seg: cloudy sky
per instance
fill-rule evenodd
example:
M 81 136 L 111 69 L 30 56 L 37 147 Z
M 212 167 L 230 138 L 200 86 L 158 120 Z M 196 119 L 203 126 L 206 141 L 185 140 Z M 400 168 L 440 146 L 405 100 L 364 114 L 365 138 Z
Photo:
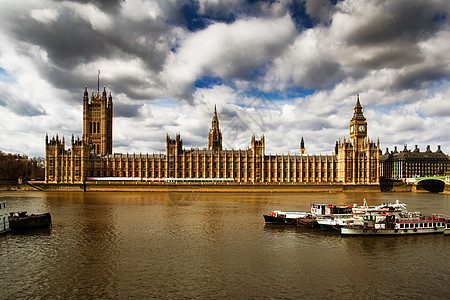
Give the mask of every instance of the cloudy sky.
M 265 135 L 267 153 L 298 153 L 300 139 L 304 136 L 307 154 L 331 154 L 336 141 L 349 137 L 349 125 L 358 92 L 368 123 L 368 136 L 374 140 L 380 139 L 382 149 L 418 145 L 423 151 L 429 144 L 434 152 L 439 144 L 445 153 L 450 153 L 450 1 L 438 0 L 393 1 L 357 0 L 281 0 L 277 1 L 211 0 L 165 0 L 29 1 L 0 0 L 0 151 L 44 157 L 46 134 L 64 136 L 68 142 L 72 134 L 82 136 L 82 95 L 86 84 L 90 93 L 97 90 L 97 70 L 101 70 L 100 85 L 112 93 L 114 104 L 113 151 L 125 153 L 165 153 L 165 136 L 180 133 L 185 147 L 205 147 L 215 104 L 217 108 L 225 149 L 248 148 L 253 133 L 257 137 Z

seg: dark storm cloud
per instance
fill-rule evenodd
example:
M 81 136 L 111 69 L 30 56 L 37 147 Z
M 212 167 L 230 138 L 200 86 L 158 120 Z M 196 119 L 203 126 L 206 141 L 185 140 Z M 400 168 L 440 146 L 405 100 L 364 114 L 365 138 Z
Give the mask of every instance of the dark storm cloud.
M 418 63 L 422 61 L 423 59 L 420 48 L 415 44 L 409 46 L 406 52 L 404 47 L 385 47 L 380 50 L 376 51 L 377 53 L 371 57 L 360 62 L 364 66 L 371 69 L 392 68 L 400 68 L 403 66 Z
M 426 67 L 411 71 L 404 74 L 399 74 L 396 78 L 395 82 L 393 83 L 393 87 L 400 90 L 405 89 L 422 89 L 427 88 L 428 84 L 433 81 L 441 78 L 450 77 L 450 69 L 439 69 Z
M 110 88 L 117 93 L 123 93 L 131 99 L 138 100 L 145 100 L 157 98 L 161 94 L 157 93 L 165 88 L 165 87 L 158 84 L 157 82 L 149 81 L 150 77 L 144 77 L 146 78 L 127 76 L 122 76 L 118 75 L 107 82 L 108 88 Z
M 304 88 L 311 89 L 325 89 L 329 88 L 336 82 L 344 78 L 344 73 L 343 73 L 340 65 L 336 62 L 323 60 L 323 61 L 318 60 L 318 61 L 313 62 L 306 68 L 308 68 L 307 72 L 308 76 L 306 76 L 299 82 Z
M 450 8 L 448 2 L 424 1 L 379 1 L 385 8 L 382 13 L 377 13 L 363 25 L 348 33 L 347 38 L 347 42 L 352 45 L 364 46 L 377 45 L 387 43 L 411 43 L 420 41 L 442 29 L 449 22 L 446 11 Z
M 26 42 L 20 50 L 25 56 L 32 56 L 33 46 L 38 45 L 40 49 L 44 50 L 49 62 L 37 66 L 40 70 L 41 74 L 56 87 L 62 87 L 73 92 L 77 92 L 86 84 L 86 78 L 80 78 L 79 74 L 70 71 L 81 65 L 87 65 L 100 59 L 107 60 L 140 59 L 143 63 L 142 68 L 151 75 L 161 71 L 173 42 L 168 26 L 164 19 L 152 20 L 150 17 L 138 20 L 131 20 L 112 12 L 111 9 L 104 11 L 111 20 L 111 25 L 101 30 L 97 29 L 88 21 L 75 13 L 73 8 L 61 6 L 57 12 L 59 17 L 51 23 L 40 22 L 30 17 L 29 11 L 23 10 L 14 17 L 14 22 L 8 22 L 7 28 L 11 36 L 15 36 L 19 41 Z M 125 93 L 132 98 L 143 99 L 153 95 L 143 95 L 141 91 L 145 79 L 133 78 L 134 84 L 121 84 L 122 78 L 113 78 L 110 83 L 115 86 L 121 88 L 115 92 Z M 96 68 L 91 72 L 96 75 Z M 121 0 L 114 4 L 119 5 Z
M 123 104 L 119 102 L 114 102 L 114 117 L 133 118 L 138 117 L 140 114 L 140 110 L 143 106 L 143 104 L 128 104 L 130 103 Z
M 75 67 L 79 64 L 88 62 L 102 56 L 110 56 L 114 51 L 114 46 L 109 43 L 108 38 L 99 32 L 92 29 L 91 25 L 86 21 L 75 16 L 71 10 L 65 8 L 58 11 L 59 17 L 53 24 L 46 24 L 39 22 L 25 14 L 21 15 L 18 20 L 10 25 L 12 34 L 16 35 L 21 40 L 34 45 L 39 45 L 39 47 L 46 51 L 52 64 L 66 70 Z

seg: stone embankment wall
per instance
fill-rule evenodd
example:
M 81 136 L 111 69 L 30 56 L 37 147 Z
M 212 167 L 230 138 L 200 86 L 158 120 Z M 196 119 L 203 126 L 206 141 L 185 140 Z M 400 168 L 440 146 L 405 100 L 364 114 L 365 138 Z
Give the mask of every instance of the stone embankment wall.
M 26 185 L 19 185 L 19 190 L 25 190 L 64 191 L 74 192 L 77 191 L 83 192 L 84 191 L 90 192 L 99 191 L 128 191 L 163 192 L 171 191 L 186 192 L 196 191 L 197 192 L 294 192 L 380 192 L 380 185 L 355 185 L 333 184 L 293 184 L 288 183 L 274 184 L 268 184 L 262 183 L 258 184 L 244 183 L 159 183 L 137 182 L 115 182 L 111 183 L 97 182 L 87 182 L 84 184 L 52 184 L 41 182 L 34 182 L 33 185 L 36 188 Z

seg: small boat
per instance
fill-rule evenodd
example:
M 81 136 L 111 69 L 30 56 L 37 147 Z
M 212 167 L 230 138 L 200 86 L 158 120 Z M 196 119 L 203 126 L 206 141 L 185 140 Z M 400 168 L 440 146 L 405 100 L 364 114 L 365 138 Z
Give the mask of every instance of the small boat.
M 353 205 L 352 210 L 350 214 L 341 214 L 327 215 L 317 216 L 317 221 L 321 229 L 326 230 L 339 230 L 343 227 L 347 226 L 351 226 L 362 225 L 362 217 L 368 214 L 384 216 L 389 215 L 394 215 L 398 216 L 403 213 L 406 213 L 406 203 L 399 203 L 399 199 L 394 203 L 384 203 L 380 205 L 372 206 L 368 205 L 365 199 L 362 207 L 355 204 Z
M 422 216 L 419 212 L 410 212 L 408 213 L 404 213 L 397 217 L 394 215 L 388 215 L 384 216 L 378 215 L 369 215 L 363 216 L 363 224 L 346 226 L 341 228 L 341 235 L 403 235 L 426 234 L 445 233 L 448 220 L 441 216 L 435 215 L 427 217 Z
M 317 216 L 337 214 L 348 213 L 352 211 L 352 206 L 343 205 L 321 204 L 310 204 L 310 212 L 296 212 L 294 211 L 288 212 L 276 210 L 267 215 L 263 215 L 265 220 L 266 224 L 293 225 L 297 225 L 303 227 L 313 228 L 318 226 L 316 219 Z
M 318 215 L 316 219 L 319 226 L 322 230 L 339 230 L 343 227 L 345 226 L 361 224 L 362 220 L 360 215 L 346 214 L 342 214 L 344 215 L 337 215 L 319 216 Z
M 273 211 L 268 215 L 264 215 L 265 223 L 268 224 L 292 225 L 297 225 L 297 219 L 302 218 L 304 218 L 309 214 L 305 212 L 291 212 L 277 211 Z
M 397 199 L 395 203 L 384 203 L 380 205 L 372 206 L 368 205 L 366 200 L 364 198 L 362 206 L 357 206 L 355 203 L 352 209 L 352 214 L 360 214 L 364 215 L 368 213 L 387 213 L 406 212 L 407 210 L 407 205 L 404 203 L 400 203 L 398 199 Z
M 9 220 L 10 230 L 24 229 L 47 228 L 51 228 L 51 217 L 50 213 L 34 214 L 28 215 L 27 212 L 16 212 L 10 213 Z
M 6 233 L 6 232 L 10 231 L 9 218 L 6 208 L 6 204 L 4 200 L 3 202 L 0 202 L 0 234 Z

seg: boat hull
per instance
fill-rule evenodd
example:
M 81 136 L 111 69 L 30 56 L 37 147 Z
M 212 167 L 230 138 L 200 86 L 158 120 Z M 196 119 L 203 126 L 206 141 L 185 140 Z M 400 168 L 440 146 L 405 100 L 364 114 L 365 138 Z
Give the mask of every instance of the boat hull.
M 318 223 L 319 226 L 321 230 L 330 231 L 337 231 L 341 230 L 342 226 L 339 225 L 325 224 Z
M 13 230 L 25 229 L 44 228 L 51 228 L 51 217 L 50 213 L 45 213 L 43 214 L 35 215 L 17 216 L 13 216 L 9 217 L 9 221 L 10 229 Z
M 276 216 L 264 215 L 264 219 L 266 224 L 270 224 L 287 225 L 297 225 L 297 219 L 291 218 L 280 217 Z
M 317 222 L 314 218 L 300 218 L 298 219 L 297 220 L 297 225 L 301 227 L 310 228 L 319 228 L 319 226 Z

